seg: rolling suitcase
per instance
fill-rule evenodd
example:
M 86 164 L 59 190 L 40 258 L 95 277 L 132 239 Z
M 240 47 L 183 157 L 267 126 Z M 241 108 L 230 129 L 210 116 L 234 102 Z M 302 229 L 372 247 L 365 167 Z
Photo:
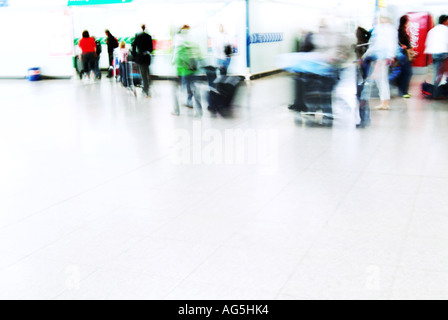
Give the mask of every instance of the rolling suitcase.
M 241 77 L 233 77 L 223 76 L 214 81 L 214 88 L 211 88 L 209 96 L 209 111 L 218 111 L 221 109 L 229 108 L 233 101 L 236 94 L 238 88 L 242 81 Z
M 438 87 L 438 89 L 436 93 L 435 86 L 426 82 L 425 81 L 422 85 L 422 94 L 424 98 L 429 99 L 448 99 L 448 84 L 443 85 Z M 437 96 L 434 95 L 437 94 Z
M 122 79 L 126 79 L 125 80 L 122 84 L 126 87 L 136 95 L 137 95 L 137 92 L 135 88 L 138 87 L 142 86 L 143 82 L 140 70 L 138 65 L 134 62 L 128 62 L 124 65 L 126 65 L 125 71 L 125 75 L 122 75 Z

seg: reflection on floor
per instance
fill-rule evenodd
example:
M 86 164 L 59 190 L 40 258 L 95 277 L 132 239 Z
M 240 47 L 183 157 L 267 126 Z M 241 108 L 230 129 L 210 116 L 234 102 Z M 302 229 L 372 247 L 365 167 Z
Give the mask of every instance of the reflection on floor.
M 154 83 L 152 99 L 136 98 L 109 80 L 87 85 L 74 80 L 33 83 L 22 81 L 0 81 L 0 146 L 2 153 L 0 166 L 0 298 L 73 299 L 354 299 L 448 298 L 448 147 L 448 103 L 422 100 L 419 95 L 419 77 L 413 85 L 414 98 L 407 100 L 394 98 L 390 112 L 373 112 L 372 128 L 360 131 L 354 130 L 355 114 L 346 113 L 345 121 L 332 128 L 311 128 L 295 123 L 296 115 L 286 109 L 292 95 L 292 82 L 288 77 L 276 76 L 246 84 L 238 94 L 233 115 L 214 116 L 205 111 L 202 118 L 194 118 L 192 109 L 183 109 L 180 117 L 172 117 L 173 89 L 171 82 Z

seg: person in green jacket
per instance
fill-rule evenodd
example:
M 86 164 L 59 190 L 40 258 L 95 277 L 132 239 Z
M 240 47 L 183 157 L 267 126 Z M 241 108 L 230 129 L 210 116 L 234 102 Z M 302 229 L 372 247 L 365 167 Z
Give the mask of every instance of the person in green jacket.
M 186 25 L 181 28 L 174 42 L 173 64 L 177 66 L 177 74 L 181 80 L 182 86 L 186 88 L 188 95 L 187 102 L 185 106 L 192 109 L 195 108 L 195 115 L 202 115 L 202 110 L 201 97 L 199 91 L 195 86 L 196 76 L 199 70 L 199 65 L 202 58 L 199 46 L 197 44 L 190 40 L 189 35 L 190 26 Z M 175 106 L 174 115 L 179 115 L 180 111 L 178 102 Z M 195 105 L 193 108 L 193 97 L 195 101 Z

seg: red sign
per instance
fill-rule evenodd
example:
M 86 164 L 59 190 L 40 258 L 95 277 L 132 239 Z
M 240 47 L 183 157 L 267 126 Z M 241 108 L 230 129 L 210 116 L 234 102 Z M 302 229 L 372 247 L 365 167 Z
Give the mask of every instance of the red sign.
M 167 53 L 171 52 L 172 48 L 172 40 L 153 40 L 153 46 L 155 51 L 164 51 L 162 52 Z
M 425 49 L 426 41 L 428 32 L 434 27 L 434 22 L 432 16 L 428 13 L 408 13 L 409 18 L 409 22 L 408 31 L 411 38 L 411 43 L 413 48 L 416 53 L 416 57 L 413 66 L 416 67 L 426 67 L 432 63 L 432 58 L 424 53 Z

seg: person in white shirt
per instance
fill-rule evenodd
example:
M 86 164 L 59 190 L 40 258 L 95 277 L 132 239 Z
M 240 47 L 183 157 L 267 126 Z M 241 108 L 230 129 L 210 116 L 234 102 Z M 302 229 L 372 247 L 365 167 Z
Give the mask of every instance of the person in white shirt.
M 395 28 L 388 17 L 382 17 L 379 24 L 375 26 L 372 35 L 370 47 L 364 55 L 363 59 L 369 58 L 377 62 L 371 68 L 371 75 L 366 83 L 363 93 L 363 100 L 369 100 L 372 80 L 375 80 L 380 92 L 380 98 L 383 103 L 375 109 L 382 110 L 390 110 L 389 102 L 391 97 L 390 95 L 389 72 L 389 67 L 396 55 L 398 48 L 398 35 Z
M 233 52 L 233 48 L 231 44 L 230 38 L 225 31 L 223 25 L 220 25 L 218 35 L 212 40 L 213 48 L 213 52 L 216 59 L 218 67 L 220 70 L 221 75 L 227 75 L 228 68 L 231 62 L 231 56 Z
M 435 89 L 434 96 L 437 97 L 438 93 L 438 88 L 443 77 L 440 73 L 441 67 L 448 57 L 448 16 L 442 15 L 439 20 L 439 25 L 433 28 L 428 34 L 426 44 L 426 48 L 425 53 L 432 55 L 435 68 L 435 74 L 434 83 Z

